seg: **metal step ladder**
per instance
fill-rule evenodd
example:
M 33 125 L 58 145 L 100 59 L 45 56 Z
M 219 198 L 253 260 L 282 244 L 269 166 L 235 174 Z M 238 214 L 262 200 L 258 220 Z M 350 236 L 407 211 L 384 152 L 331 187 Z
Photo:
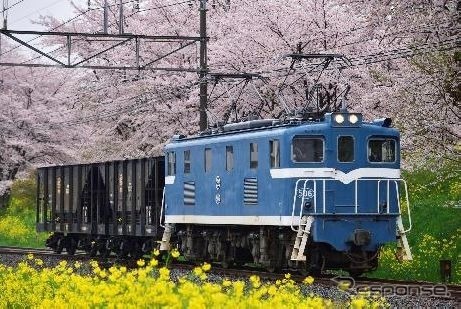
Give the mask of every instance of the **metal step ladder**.
M 306 261 L 306 257 L 304 253 L 311 227 L 314 220 L 313 216 L 302 216 L 300 222 L 299 227 L 296 238 L 291 257 L 291 261 Z
M 398 216 L 397 221 L 397 254 L 397 259 L 400 261 L 404 260 L 409 261 L 413 260 L 411 252 L 406 235 L 401 216 Z
M 173 230 L 173 225 L 169 224 L 165 224 L 165 228 L 162 239 L 160 242 L 160 251 L 166 251 L 170 250 L 170 241 Z

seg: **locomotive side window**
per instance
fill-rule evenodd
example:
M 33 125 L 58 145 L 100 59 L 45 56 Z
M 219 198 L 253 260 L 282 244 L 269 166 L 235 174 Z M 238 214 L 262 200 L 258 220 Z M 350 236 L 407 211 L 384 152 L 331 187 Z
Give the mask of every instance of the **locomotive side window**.
M 323 138 L 315 137 L 294 137 L 292 145 L 292 160 L 295 162 L 322 162 L 324 157 L 324 145 Z
M 184 174 L 189 174 L 191 170 L 191 163 L 190 154 L 190 150 L 185 150 L 184 153 Z
M 270 142 L 269 140 L 270 156 L 270 167 L 272 168 L 276 168 L 280 167 L 280 145 L 279 140 L 271 140 Z
M 212 155 L 211 148 L 205 148 L 204 157 L 204 162 L 205 172 L 207 172 L 211 171 L 212 165 Z
M 256 169 L 258 166 L 258 147 L 257 143 L 250 143 L 250 169 Z
M 338 139 L 338 161 L 341 162 L 353 162 L 354 160 L 354 140 L 352 136 L 340 136 Z
M 168 152 L 167 155 L 167 175 L 170 176 L 174 176 L 176 172 L 176 159 L 175 152 Z
M 396 147 L 394 139 L 379 138 L 369 139 L 368 146 L 368 156 L 369 162 L 395 162 L 396 158 L 395 153 L 395 149 Z
M 232 171 L 233 169 L 233 146 L 226 146 L 226 171 Z

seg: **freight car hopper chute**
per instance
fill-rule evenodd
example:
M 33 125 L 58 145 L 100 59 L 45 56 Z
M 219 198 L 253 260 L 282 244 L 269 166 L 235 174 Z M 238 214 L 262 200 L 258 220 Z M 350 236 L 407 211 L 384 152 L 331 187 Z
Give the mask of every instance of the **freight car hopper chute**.
M 37 231 L 45 231 L 53 233 L 47 241 L 47 246 L 60 253 L 64 248 L 72 255 L 76 249 L 82 249 L 94 255 L 98 253 L 105 255 L 114 252 L 123 255 L 138 255 L 144 251 L 150 250 L 161 233 L 159 225 L 159 220 L 164 182 L 164 157 L 117 161 L 88 164 L 46 167 L 38 169 L 37 226 Z

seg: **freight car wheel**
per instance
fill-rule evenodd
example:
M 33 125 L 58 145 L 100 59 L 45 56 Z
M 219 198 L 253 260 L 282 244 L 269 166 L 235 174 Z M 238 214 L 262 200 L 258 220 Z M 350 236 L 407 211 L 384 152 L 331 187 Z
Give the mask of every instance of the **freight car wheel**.
M 130 255 L 132 258 L 137 260 L 138 259 L 142 258 L 143 255 L 142 248 L 139 244 L 140 243 L 136 242 L 135 243 L 134 242 L 130 251 Z
M 111 244 L 109 239 L 107 240 L 106 240 L 104 244 L 102 244 L 100 251 L 101 256 L 104 258 L 106 258 L 110 256 L 111 254 Z
M 76 242 L 73 238 L 69 238 L 67 241 L 66 246 L 66 251 L 68 255 L 74 255 L 76 251 L 77 247 L 77 243 Z
M 64 240 L 63 238 L 59 238 L 57 242 L 56 247 L 54 251 L 56 252 L 54 253 L 61 254 L 64 248 Z
M 120 244 L 118 252 L 117 257 L 121 259 L 126 259 L 128 255 L 130 252 L 129 248 L 130 246 L 128 241 L 126 240 L 122 240 L 120 243 Z
M 98 249 L 98 248 L 95 242 L 93 241 L 91 244 L 91 246 L 89 250 L 88 251 L 89 256 L 91 257 L 95 257 L 97 255 Z

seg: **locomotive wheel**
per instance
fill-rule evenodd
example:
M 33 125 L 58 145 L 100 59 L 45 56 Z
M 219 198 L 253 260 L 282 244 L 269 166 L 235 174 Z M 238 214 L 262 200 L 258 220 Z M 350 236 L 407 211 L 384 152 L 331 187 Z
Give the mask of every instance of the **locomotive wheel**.
M 223 246 L 221 254 L 221 264 L 222 268 L 227 269 L 231 266 L 232 262 L 229 256 L 229 244 L 227 243 L 226 242 Z
M 266 270 L 270 273 L 275 273 L 277 271 L 277 267 L 273 266 L 270 266 L 266 267 Z
M 314 272 L 310 266 L 309 263 L 303 262 L 299 264 L 298 271 L 302 276 L 314 275 Z
M 77 243 L 76 242 L 73 238 L 69 238 L 67 241 L 66 247 L 66 251 L 68 255 L 74 255 L 76 251 L 77 247 Z

